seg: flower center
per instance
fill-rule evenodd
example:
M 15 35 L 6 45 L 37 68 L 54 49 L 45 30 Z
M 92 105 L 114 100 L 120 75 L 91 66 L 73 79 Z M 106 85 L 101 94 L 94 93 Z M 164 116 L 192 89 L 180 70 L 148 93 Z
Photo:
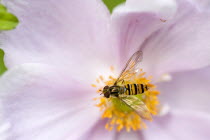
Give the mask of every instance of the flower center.
M 131 108 L 123 102 L 117 98 L 109 97 L 111 98 L 105 98 L 104 96 L 100 96 L 102 97 L 96 98 L 94 99 L 99 101 L 99 103 L 95 106 L 99 107 L 102 112 L 102 118 L 107 120 L 105 127 L 107 130 L 111 130 L 115 129 L 118 131 L 120 131 L 124 129 L 129 132 L 129 131 L 134 130 L 134 131 L 139 130 L 146 128 L 146 125 L 141 117 Z M 140 70 L 139 74 L 134 75 L 134 77 L 132 81 L 124 81 L 124 83 L 122 84 L 132 84 L 130 83 L 137 84 L 143 84 L 148 86 L 149 90 L 145 91 L 143 94 L 133 95 L 131 96 L 135 96 L 145 103 L 149 111 L 152 115 L 157 115 L 158 113 L 158 106 L 159 102 L 157 96 L 159 92 L 155 90 L 155 86 L 154 85 L 150 83 L 151 79 L 151 77 L 146 78 L 145 74 L 147 74 L 141 70 Z M 97 84 L 93 84 L 92 86 L 98 88 L 96 93 L 101 93 L 104 86 L 104 85 L 111 86 L 113 85 L 116 80 L 113 76 L 109 76 L 107 80 L 102 76 L 98 76 L 100 77 L 96 79 Z M 114 71 L 113 67 L 109 68 L 112 72 Z M 119 86 L 123 86 L 124 85 L 119 85 Z

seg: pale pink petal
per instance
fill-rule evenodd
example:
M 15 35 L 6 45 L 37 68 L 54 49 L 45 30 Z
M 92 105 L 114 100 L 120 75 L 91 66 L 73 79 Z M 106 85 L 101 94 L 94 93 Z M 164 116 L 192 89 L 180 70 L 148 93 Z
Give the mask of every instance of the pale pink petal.
M 44 140 L 48 139 L 53 140 L 77 139 L 87 132 L 97 121 L 99 118 L 100 113 L 94 104 L 93 97 L 95 97 L 95 89 L 92 89 L 91 87 L 71 78 L 71 75 L 69 75 L 64 72 L 53 67 L 39 64 L 25 64 L 11 69 L 1 78 L 0 83 L 1 102 L 3 103 L 4 117 L 10 124 L 9 135 L 9 139 L 22 140 Z M 81 129 L 75 129 L 77 128 L 83 128 Z
M 198 111 L 192 112 L 181 110 L 177 111 L 175 110 L 166 116 L 157 118 L 152 122 L 149 123 L 148 128 L 147 130 L 142 131 L 143 135 L 143 140 L 154 140 L 158 139 L 163 140 L 184 140 L 188 139 L 193 140 L 208 140 L 210 136 L 209 129 L 210 131 L 210 118 L 209 114 L 205 114 L 197 112 Z
M 10 126 L 8 122 L 6 121 L 5 120 L 3 116 L 3 110 L 1 100 L 0 102 L 0 140 L 7 140 L 9 133 L 9 128 Z
M 195 110 L 207 112 L 210 112 L 210 107 L 209 109 L 210 103 L 210 85 L 209 87 L 210 81 L 210 76 L 209 71 L 210 73 L 210 67 L 199 70 L 197 70 L 185 72 L 172 74 L 172 80 L 168 82 L 160 83 L 157 86 L 161 93 L 160 97 L 162 101 L 162 103 L 167 103 L 170 107 L 172 111 L 175 108 L 179 109 L 182 108 L 182 109 Z
M 105 125 L 107 122 L 107 120 L 106 119 L 102 120 L 102 119 L 100 120 L 96 123 L 95 124 L 86 134 L 81 137 L 81 140 L 100 140 L 98 139 L 103 140 L 115 140 L 116 136 L 116 132 L 114 131 L 109 131 L 105 129 Z
M 196 4 L 199 9 L 200 7 L 200 10 L 206 10 L 210 12 L 210 0 L 191 0 L 196 3 L 194 4 Z
M 142 134 L 143 133 L 141 133 L 138 131 L 134 131 L 128 132 L 124 130 L 119 133 L 117 133 L 116 138 L 115 140 L 131 140 L 129 139 L 134 140 L 145 140 L 142 138 L 144 138 Z
M 175 18 L 171 21 L 166 21 L 166 25 L 147 39 L 142 46 L 144 54 L 144 60 L 142 65 L 144 65 L 144 69 L 151 74 L 156 76 L 171 72 L 174 72 L 199 68 L 204 67 L 210 64 L 210 43 L 209 39 L 210 31 L 210 14 L 206 12 L 202 12 L 198 10 L 195 6 L 190 3 L 186 1 L 181 1 L 183 2 L 179 2 L 179 6 L 178 11 Z
M 97 139 L 104 140 L 130 140 L 128 139 L 134 140 L 138 140 L 143 138 L 141 133 L 137 133 L 133 131 L 129 132 L 129 133 L 125 130 L 123 130 L 119 132 L 118 132 L 115 130 L 109 131 L 105 129 L 105 125 L 107 122 L 107 120 L 105 119 L 103 120 L 98 121 L 98 124 L 97 122 L 93 128 L 92 126 L 92 130 L 91 128 L 89 132 L 82 137 L 81 136 L 81 140 L 99 140 Z
M 20 0 L 16 1 L 12 0 L 4 0 L 5 3 L 10 11 L 16 15 L 19 18 L 20 22 L 16 29 L 2 34 L 1 39 L 1 47 L 5 52 L 5 62 L 8 68 L 23 63 L 31 63 L 36 62 L 56 65 L 59 67 L 66 67 L 77 72 L 82 69 L 94 69 L 93 65 L 97 65 L 104 61 L 113 61 L 116 51 L 113 47 L 112 39 L 115 40 L 111 33 L 109 25 L 110 15 L 106 7 L 101 0 L 96 0 L 85 1 L 81 0 L 39 0 Z
M 151 7 L 151 2 L 149 2 L 145 0 L 141 0 L 132 4 L 128 1 L 123 5 L 120 6 L 115 9 L 112 15 L 112 24 L 114 33 L 116 33 L 116 37 L 118 38 L 117 43 L 120 49 L 120 53 L 121 61 L 124 64 L 131 55 L 140 48 L 140 46 L 146 38 L 165 24 L 162 20 L 161 22 L 162 17 L 162 13 L 166 13 L 172 16 L 176 10 L 176 3 L 172 0 L 168 0 L 168 4 L 167 2 L 153 2 L 153 7 Z

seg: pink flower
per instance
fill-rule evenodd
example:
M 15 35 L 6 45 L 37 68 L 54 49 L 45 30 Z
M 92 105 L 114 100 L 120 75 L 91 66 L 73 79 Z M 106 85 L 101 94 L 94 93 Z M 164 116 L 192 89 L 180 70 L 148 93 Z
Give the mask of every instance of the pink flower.
M 196 69 L 210 65 L 210 43 L 208 40 L 210 33 L 210 14 L 204 11 L 199 11 L 193 4 L 186 1 L 177 1 L 177 11 L 175 1 L 161 0 L 154 2 L 149 0 L 145 1 L 127 0 L 126 5 L 118 7 L 111 17 L 103 3 L 98 0 L 85 1 L 79 0 L 62 0 L 58 1 L 54 0 L 48 1 L 38 0 L 34 1 L 30 0 L 15 1 L 7 0 L 5 2 L 10 10 L 17 15 L 20 20 L 20 25 L 16 30 L 1 34 L 2 47 L 6 53 L 5 62 L 9 70 L 0 78 L 0 89 L 2 106 L 4 113 L 5 122 L 9 123 L 8 135 L 8 139 L 17 140 L 34 140 L 103 139 L 142 139 L 149 140 L 160 139 L 164 140 L 183 139 L 208 139 L 210 126 L 208 94 L 209 88 L 208 84 L 210 78 L 208 72 L 209 68 L 196 71 Z M 97 103 L 91 99 L 95 97 L 99 97 L 95 89 L 90 86 L 99 75 L 110 76 L 110 66 L 114 66 L 118 74 L 131 54 L 140 49 L 140 45 L 144 55 L 144 59 L 142 63 L 142 68 L 148 75 L 152 75 L 155 82 L 171 79 L 165 75 L 172 74 L 172 80 L 167 83 L 156 83 L 160 92 L 161 105 L 167 103 L 170 107 L 168 115 L 154 117 L 153 122 L 147 123 L 148 129 L 128 133 L 124 130 L 118 133 L 114 130 L 110 131 L 105 130 L 106 119 L 101 120 L 101 113 L 98 108 L 93 105 Z

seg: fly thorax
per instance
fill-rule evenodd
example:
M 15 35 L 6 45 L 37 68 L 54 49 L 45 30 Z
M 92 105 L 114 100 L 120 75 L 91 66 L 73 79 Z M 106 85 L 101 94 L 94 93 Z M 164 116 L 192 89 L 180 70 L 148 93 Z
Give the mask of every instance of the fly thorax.
M 119 94 L 124 94 L 125 93 L 127 89 L 123 86 L 121 86 L 120 89 Z
M 111 86 L 110 89 L 109 89 L 112 96 L 118 96 L 120 89 L 120 87 L 118 86 Z

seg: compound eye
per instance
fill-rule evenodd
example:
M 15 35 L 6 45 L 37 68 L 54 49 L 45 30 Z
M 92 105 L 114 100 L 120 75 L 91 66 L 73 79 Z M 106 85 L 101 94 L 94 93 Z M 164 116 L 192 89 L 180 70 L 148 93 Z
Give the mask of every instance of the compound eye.
M 108 87 L 110 86 L 105 86 L 104 88 L 105 90 L 110 88 Z
M 109 98 L 110 96 L 110 92 L 106 92 L 105 94 L 104 92 L 104 97 Z

